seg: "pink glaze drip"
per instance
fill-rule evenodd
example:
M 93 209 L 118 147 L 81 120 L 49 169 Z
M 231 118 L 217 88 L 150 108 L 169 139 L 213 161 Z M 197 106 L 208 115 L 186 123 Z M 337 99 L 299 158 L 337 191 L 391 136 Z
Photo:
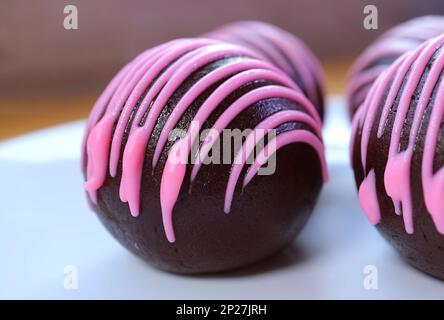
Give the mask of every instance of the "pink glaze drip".
M 254 51 L 264 59 L 274 64 L 284 71 L 288 74 L 292 74 L 293 70 L 300 76 L 302 84 L 307 91 L 307 97 L 316 105 L 320 104 L 316 86 L 320 86 L 321 96 L 323 93 L 324 75 L 319 62 L 314 55 L 303 42 L 291 34 L 270 24 L 257 21 L 242 21 L 228 24 L 219 28 L 212 32 L 206 34 L 203 36 L 246 46 Z
M 369 173 L 359 188 L 361 205 L 365 210 L 371 221 L 379 221 L 378 216 L 371 212 L 375 211 L 377 201 L 376 194 L 373 190 L 375 182 L 373 169 L 366 168 L 367 146 L 373 125 L 376 121 L 375 117 L 385 92 L 388 88 L 387 98 L 382 108 L 381 116 L 378 123 L 377 138 L 382 138 L 390 111 L 403 84 L 401 96 L 399 100 L 391 133 L 388 158 L 384 174 L 384 185 L 387 194 L 393 201 L 396 214 L 402 214 L 406 231 L 410 234 L 414 232 L 413 217 L 411 175 L 412 160 L 418 135 L 426 108 L 429 104 L 434 90 L 444 69 L 444 55 L 441 51 L 431 67 L 420 93 L 409 134 L 408 144 L 404 151 L 400 151 L 401 137 L 413 96 L 431 59 L 444 44 L 444 35 L 424 43 L 414 51 L 403 55 L 375 82 L 366 100 L 353 121 L 353 134 L 356 135 L 358 125 L 362 127 L 361 150 L 361 159 L 364 170 Z M 439 89 L 432 109 L 432 115 L 428 123 L 421 167 L 424 199 L 426 206 L 433 218 L 439 232 L 444 233 L 444 201 L 441 194 L 444 186 L 442 169 L 433 175 L 433 162 L 443 114 L 443 93 Z M 439 86 L 443 90 L 443 81 Z
M 174 144 L 169 153 L 163 172 L 161 183 L 160 195 L 163 223 L 168 241 L 175 242 L 175 237 L 172 220 L 172 215 L 173 209 L 179 195 L 186 171 L 186 165 L 188 158 L 186 151 L 188 140 L 180 140 L 178 143 Z
M 360 203 L 367 217 L 372 224 L 378 224 L 381 218 L 380 213 L 379 204 L 377 200 L 376 185 L 376 179 L 374 169 L 372 169 L 367 176 L 360 185 L 358 194 Z
M 144 52 L 122 69 L 110 84 L 97 102 L 87 123 L 87 135 L 85 139 L 87 159 L 87 180 L 84 187 L 93 201 L 97 201 L 97 191 L 105 182 L 108 166 L 110 176 L 115 177 L 119 162 L 123 163 L 119 194 L 121 200 L 128 203 L 132 216 L 140 215 L 140 195 L 143 171 L 149 141 L 159 117 L 170 99 L 182 83 L 188 79 L 195 71 L 213 62 L 229 57 L 234 58 L 195 82 L 179 100 L 161 130 L 153 155 L 151 164 L 153 172 L 167 141 L 170 133 L 196 98 L 217 82 L 226 79 L 223 83 L 216 88 L 198 109 L 185 137 L 176 142 L 170 149 L 162 175 L 160 187 L 160 200 L 163 224 L 168 241 L 174 242 L 175 238 L 172 220 L 172 214 L 185 177 L 186 167 L 192 146 L 199 134 L 199 126 L 204 123 L 225 98 L 244 84 L 259 80 L 268 80 L 275 84 L 262 87 L 251 91 L 241 97 L 228 108 L 215 123 L 215 127 L 222 131 L 243 109 L 254 103 L 263 99 L 280 97 L 294 101 L 303 107 L 307 113 L 289 110 L 290 114 L 279 112 L 261 125 L 273 127 L 280 121 L 297 121 L 308 124 L 317 135 L 301 130 L 294 130 L 290 137 L 278 135 L 277 140 L 282 145 L 294 142 L 304 142 L 313 146 L 318 153 L 322 167 L 324 178 L 327 177 L 322 141 L 320 137 L 321 127 L 320 117 L 312 105 L 302 94 L 300 90 L 286 74 L 267 63 L 255 59 L 255 53 L 240 47 L 205 39 L 179 39 Z M 133 118 L 122 154 L 121 147 L 128 123 Z M 137 105 L 143 95 L 142 101 Z
M 117 73 L 105 89 L 96 102 L 93 107 L 89 117 L 86 122 L 85 130 L 82 142 L 81 163 L 81 168 L 84 169 L 86 160 L 86 151 L 87 140 L 91 130 L 92 126 L 98 122 L 100 117 L 103 113 L 116 89 L 128 71 L 130 65 L 126 65 Z

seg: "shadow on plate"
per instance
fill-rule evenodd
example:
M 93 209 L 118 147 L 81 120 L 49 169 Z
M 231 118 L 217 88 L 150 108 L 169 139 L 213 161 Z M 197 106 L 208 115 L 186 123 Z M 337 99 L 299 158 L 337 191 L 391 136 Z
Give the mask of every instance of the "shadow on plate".
M 293 267 L 302 263 L 308 259 L 308 254 L 296 243 L 292 243 L 291 245 L 279 252 L 271 256 L 253 264 L 230 271 L 226 272 L 222 272 L 199 275 L 183 275 L 187 277 L 210 278 L 223 278 L 246 277 L 273 272 Z

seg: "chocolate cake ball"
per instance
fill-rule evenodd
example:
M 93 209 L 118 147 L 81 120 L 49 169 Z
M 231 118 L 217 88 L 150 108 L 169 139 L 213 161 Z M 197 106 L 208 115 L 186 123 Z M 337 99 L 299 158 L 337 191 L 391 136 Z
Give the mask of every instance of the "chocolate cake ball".
M 263 59 L 278 67 L 289 75 L 297 84 L 316 107 L 322 119 L 324 111 L 324 79 L 322 67 L 316 57 L 306 45 L 299 39 L 290 33 L 275 26 L 267 23 L 256 21 L 241 21 L 225 25 L 211 32 L 204 34 L 205 37 L 221 40 L 231 43 L 242 45 L 250 49 Z
M 203 273 L 229 270 L 250 264 L 274 254 L 293 241 L 308 219 L 327 175 L 321 132 L 321 119 L 315 108 L 293 81 L 283 72 L 274 66 L 261 60 L 246 48 L 204 38 L 174 40 L 142 53 L 122 69 L 110 83 L 96 103 L 87 122 L 85 134 L 83 164 L 87 196 L 92 207 L 109 232 L 130 251 L 159 268 L 178 273 Z
M 373 43 L 359 56 L 350 69 L 347 84 L 347 98 L 350 116 L 352 116 L 363 102 L 371 86 L 378 76 L 385 70 L 399 57 L 404 53 L 414 49 L 426 40 L 444 33 L 444 16 L 425 16 L 413 19 L 398 25 L 386 32 Z
M 378 78 L 370 90 L 364 103 L 354 117 L 351 147 L 353 166 L 361 205 L 369 219 L 404 258 L 413 266 L 433 276 L 444 279 L 444 133 L 443 125 L 444 107 L 444 34 L 423 44 L 418 48 L 403 55 L 394 62 L 391 67 Z

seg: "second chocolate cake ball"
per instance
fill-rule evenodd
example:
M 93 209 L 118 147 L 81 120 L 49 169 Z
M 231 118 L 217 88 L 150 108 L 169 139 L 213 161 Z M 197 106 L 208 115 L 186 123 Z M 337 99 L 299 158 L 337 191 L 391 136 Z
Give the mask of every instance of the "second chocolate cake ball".
M 269 63 L 256 59 L 255 54 L 245 48 L 206 39 L 179 39 L 144 52 L 122 69 L 108 86 L 93 108 L 86 127 L 83 163 L 86 180 L 85 187 L 93 208 L 104 225 L 116 239 L 132 252 L 154 265 L 168 271 L 184 273 L 199 273 L 229 270 L 256 262 L 275 253 L 290 243 L 305 224 L 316 202 L 322 183 L 327 177 L 321 133 L 321 121 L 316 109 L 287 75 Z
M 369 219 L 410 264 L 423 271 L 444 280 L 444 132 L 443 128 L 444 110 L 444 35 L 427 42 L 396 60 L 390 68 L 378 78 L 369 92 L 366 100 L 355 116 L 353 124 L 352 150 L 353 166 L 359 191 L 359 200 Z
M 352 116 L 363 102 L 371 86 L 378 76 L 391 65 L 391 63 L 406 52 L 414 49 L 423 42 L 429 39 L 444 33 L 444 16 L 425 16 L 413 19 L 398 25 L 383 34 L 362 53 L 354 63 L 349 73 L 349 78 L 347 84 L 347 97 L 350 115 Z
M 206 37 L 217 39 L 244 46 L 252 50 L 264 60 L 269 62 L 278 67 L 289 75 L 297 84 L 316 107 L 322 119 L 324 112 L 324 77 L 322 68 L 318 60 L 309 48 L 299 39 L 290 33 L 271 24 L 258 21 L 240 21 L 238 22 L 230 23 L 204 35 Z

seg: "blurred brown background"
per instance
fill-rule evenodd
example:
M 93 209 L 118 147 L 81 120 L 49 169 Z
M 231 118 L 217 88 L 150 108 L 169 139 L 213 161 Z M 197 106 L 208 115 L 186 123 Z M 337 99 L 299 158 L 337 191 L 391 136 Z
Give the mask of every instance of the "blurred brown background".
M 122 65 L 144 49 L 173 38 L 198 35 L 227 22 L 244 19 L 256 19 L 273 23 L 295 34 L 304 40 L 320 58 L 325 66 L 330 93 L 342 93 L 344 86 L 344 74 L 354 56 L 379 34 L 391 26 L 413 17 L 428 14 L 444 14 L 444 0 L 376 0 L 372 1 L 350 0 L 267 0 L 227 0 L 223 1 L 197 0 L 128 1 L 120 0 L 95 1 L 87 0 L 72 0 L 68 1 L 52 0 L 29 1 L 21 0 L 0 0 L 0 139 L 37 128 L 86 116 L 97 95 L 111 77 Z M 366 4 L 376 5 L 379 12 L 379 30 L 364 30 L 362 23 L 364 18 L 363 9 Z M 79 30 L 65 30 L 63 26 L 63 8 L 70 4 L 78 6 Z

